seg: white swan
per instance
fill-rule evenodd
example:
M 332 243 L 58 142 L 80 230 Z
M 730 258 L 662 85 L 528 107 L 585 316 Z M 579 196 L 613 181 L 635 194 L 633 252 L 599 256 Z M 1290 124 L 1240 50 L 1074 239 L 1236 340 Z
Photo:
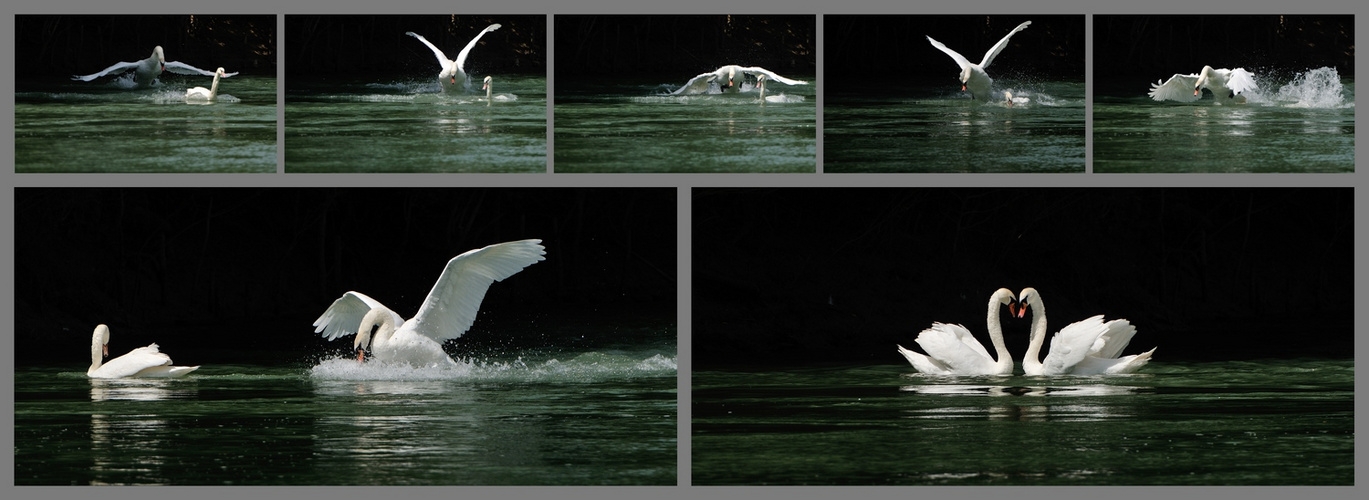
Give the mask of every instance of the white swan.
M 487 107 L 492 102 L 497 100 L 503 102 L 517 100 L 517 96 L 510 94 L 506 94 L 492 95 L 492 76 L 486 76 L 483 81 L 482 90 L 486 90 L 486 97 Z
M 162 46 L 156 46 L 153 50 L 151 56 L 143 60 L 132 62 L 123 62 L 117 63 L 97 73 L 86 75 L 74 75 L 72 79 L 87 82 L 110 75 L 120 75 L 130 70 L 134 70 L 134 82 L 138 88 L 148 87 L 165 71 L 179 74 L 209 76 L 215 76 L 215 72 L 206 71 L 184 63 L 176 62 L 165 62 L 164 54 Z M 230 77 L 239 73 L 224 73 L 222 77 Z
M 701 74 L 693 78 L 683 86 L 673 92 L 672 95 L 714 93 L 737 93 L 742 91 L 743 81 L 738 81 L 738 74 L 744 81 L 745 75 L 749 74 L 758 78 L 763 75 L 767 78 L 789 85 L 798 85 L 807 84 L 807 81 L 789 79 L 761 67 L 744 67 L 736 65 L 725 65 L 714 71 Z M 715 85 L 718 92 L 712 90 Z
M 919 372 L 940 375 L 1011 375 L 1013 371 L 1013 361 L 1005 345 L 999 320 L 1001 305 L 1013 304 L 1015 300 L 1011 290 L 1000 288 L 992 294 L 988 305 L 987 328 L 997 356 L 996 361 L 970 332 L 962 326 L 937 323 L 919 334 L 916 341 L 927 353 L 926 355 L 898 346 L 898 350 Z
M 103 358 L 108 356 L 109 328 L 102 323 L 94 329 L 91 350 L 91 365 L 86 373 L 90 378 L 124 378 L 135 377 L 160 378 L 181 377 L 197 369 L 200 366 L 171 366 L 172 361 L 168 355 L 160 352 L 157 344 L 137 348 L 124 355 L 104 363 Z
M 1052 339 L 1049 351 L 1044 361 L 1037 360 L 1047 331 L 1046 316 L 1043 302 L 1038 292 L 1031 287 L 1023 289 L 1019 295 L 1019 301 L 1024 306 L 1015 313 L 1019 318 L 1024 316 L 1028 306 L 1032 309 L 1033 321 L 1029 346 L 1023 360 L 1023 367 L 1026 375 L 1050 375 L 1073 374 L 1079 375 L 1132 373 L 1148 363 L 1155 349 L 1140 354 L 1118 357 L 1137 331 L 1128 321 L 1122 319 L 1103 322 L 1101 314 L 1063 327 Z
M 760 94 L 760 101 L 763 106 L 766 102 L 779 103 L 785 103 L 789 101 L 783 94 L 767 96 L 765 89 L 765 80 L 768 79 L 765 73 L 757 76 L 757 82 L 756 86 L 759 88 Z
M 416 38 L 430 48 L 436 56 L 438 64 L 442 68 L 438 75 L 438 79 L 445 93 L 449 93 L 465 89 L 470 85 L 467 74 L 464 70 L 464 63 L 469 53 L 483 35 L 501 28 L 501 24 L 491 24 L 475 36 L 461 51 L 455 60 L 448 59 L 442 51 L 424 37 L 413 32 L 406 32 L 406 34 Z
M 449 261 L 416 315 L 407 321 L 384 305 L 359 292 L 349 291 L 333 303 L 314 323 L 315 331 L 330 340 L 355 333 L 354 347 L 358 352 L 358 361 L 363 361 L 367 349 L 379 361 L 407 363 L 418 367 L 455 363 L 442 349 L 441 342 L 459 337 L 467 331 L 474 322 L 481 302 L 493 281 L 502 281 L 534 263 L 544 260 L 545 250 L 537 238 L 496 244 L 465 252 Z
M 1222 103 L 1234 101 L 1240 103 L 1245 101 L 1245 97 L 1240 94 L 1246 91 L 1257 89 L 1253 74 L 1243 68 L 1229 69 L 1214 69 L 1210 66 L 1204 66 L 1200 72 L 1195 74 L 1175 74 L 1165 82 L 1153 84 L 1148 94 L 1153 99 L 1157 101 L 1171 100 L 1185 102 L 1193 102 L 1202 98 L 1201 90 L 1205 88 L 1212 92 L 1215 102 Z
M 221 67 L 216 70 L 210 89 L 206 89 L 203 87 L 195 87 L 187 90 L 185 99 L 190 100 L 212 101 L 217 98 L 217 92 L 221 77 L 225 74 L 224 68 Z
M 1002 38 L 998 43 L 988 50 L 979 64 L 973 64 L 960 54 L 929 36 L 927 38 L 931 44 L 951 57 L 961 67 L 960 80 L 962 84 L 962 90 L 968 90 L 974 100 L 991 100 L 990 89 L 992 81 L 985 70 L 995 58 L 1007 45 L 1010 38 L 1016 33 L 1026 29 L 1032 21 L 1026 21 L 1019 25 Z

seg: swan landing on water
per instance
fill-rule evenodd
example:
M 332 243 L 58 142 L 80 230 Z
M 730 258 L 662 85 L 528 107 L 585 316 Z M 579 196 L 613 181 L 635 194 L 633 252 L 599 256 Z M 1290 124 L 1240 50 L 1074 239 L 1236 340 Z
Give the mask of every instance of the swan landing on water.
M 108 356 L 109 328 L 101 323 L 94 330 L 91 349 L 91 364 L 87 372 L 89 378 L 171 378 L 184 376 L 200 367 L 171 366 L 172 360 L 168 355 L 160 352 L 158 346 L 154 343 L 148 346 L 137 348 L 124 355 L 103 363 L 103 358 Z
M 383 362 L 404 363 L 420 367 L 456 365 L 442 348 L 441 342 L 460 337 L 471 327 L 487 290 L 494 281 L 501 281 L 544 259 L 545 249 L 537 238 L 496 244 L 462 253 L 449 261 L 416 315 L 407 321 L 386 306 L 359 292 L 349 291 L 339 298 L 314 322 L 315 332 L 330 340 L 355 333 L 354 345 L 359 361 L 363 361 L 368 349 L 375 359 Z
M 1202 89 L 1206 88 L 1211 92 L 1216 103 L 1245 103 L 1245 97 L 1242 93 L 1251 90 L 1257 89 L 1253 74 L 1243 68 L 1229 69 L 1214 69 L 1210 66 L 1204 66 L 1200 72 L 1195 74 L 1175 74 L 1166 81 L 1153 84 L 1148 94 L 1155 101 L 1171 100 L 1185 102 L 1192 102 L 1202 99 Z
M 467 74 L 464 70 L 464 64 L 469 53 L 484 34 L 500 29 L 501 24 L 491 24 L 475 36 L 460 52 L 455 60 L 448 59 L 444 53 L 432 43 L 422 36 L 410 31 L 405 34 L 416 38 L 432 50 L 441 69 L 438 75 L 438 80 L 442 87 L 444 93 L 449 93 L 466 90 L 470 85 Z
M 986 101 L 996 100 L 989 94 L 992 81 L 985 70 L 1002 50 L 1006 47 L 1010 38 L 1016 33 L 1026 29 L 1032 21 L 1026 21 L 1017 26 L 987 51 L 979 64 L 972 63 L 959 53 L 947 47 L 929 36 L 927 38 L 931 45 L 950 56 L 962 68 L 959 78 L 962 83 L 962 91 L 969 91 L 973 99 L 979 101 Z
M 75 75 L 71 79 L 88 82 L 107 76 L 118 76 L 130 71 L 134 71 L 133 78 L 137 88 L 143 88 L 151 86 L 164 71 L 178 74 L 208 76 L 216 76 L 215 72 L 206 71 L 184 63 L 176 62 L 165 62 L 164 54 L 162 46 L 156 46 L 153 50 L 151 56 L 143 60 L 132 62 L 119 62 L 97 73 L 86 75 Z M 224 73 L 222 77 L 230 77 L 239 73 Z
M 805 81 L 789 79 L 761 67 L 744 67 L 736 65 L 725 65 L 714 71 L 701 74 L 693 78 L 683 86 L 673 92 L 671 95 L 721 93 L 741 93 L 746 74 L 757 78 L 761 76 L 788 85 L 803 85 L 809 83 Z

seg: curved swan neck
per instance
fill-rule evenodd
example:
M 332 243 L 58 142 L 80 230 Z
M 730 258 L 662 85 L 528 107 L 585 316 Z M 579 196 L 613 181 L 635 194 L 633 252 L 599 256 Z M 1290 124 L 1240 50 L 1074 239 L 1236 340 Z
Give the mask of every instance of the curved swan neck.
M 1029 347 L 1024 355 L 1023 362 L 1024 371 L 1029 375 L 1038 374 L 1042 365 L 1039 359 L 1040 350 L 1044 342 L 1044 338 L 1047 332 L 1047 321 L 1043 302 L 1039 294 L 1033 289 L 1028 288 L 1023 290 L 1019 297 L 1026 297 L 1027 306 L 1031 309 L 1032 319 L 1032 324 Z
M 93 336 L 91 350 L 91 365 L 88 370 L 88 374 L 97 370 L 102 366 L 108 340 L 109 332 L 107 325 L 100 324 L 95 328 Z
M 1002 333 L 999 316 L 1004 302 L 1014 300 L 1011 291 L 1004 289 L 1000 289 L 991 296 L 988 308 L 987 325 L 991 341 L 995 349 L 997 359 L 996 363 L 999 371 L 1011 373 L 1013 366 L 1013 361 L 1007 349 Z

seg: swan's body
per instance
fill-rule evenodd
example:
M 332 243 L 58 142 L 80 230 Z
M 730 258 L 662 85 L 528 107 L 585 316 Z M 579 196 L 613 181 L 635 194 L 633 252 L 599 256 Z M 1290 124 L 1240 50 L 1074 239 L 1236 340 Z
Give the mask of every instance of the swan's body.
M 499 101 L 504 102 L 517 100 L 517 97 L 511 94 L 506 94 L 492 95 L 492 76 L 486 76 L 483 81 L 482 90 L 485 90 L 487 106 L 494 101 Z
M 1257 89 L 1253 74 L 1243 68 L 1229 69 L 1214 69 L 1210 66 L 1204 66 L 1200 72 L 1195 74 L 1175 74 L 1167 81 L 1154 84 L 1148 94 L 1153 99 L 1157 101 L 1171 100 L 1189 102 L 1200 100 L 1202 96 L 1201 90 L 1205 88 L 1213 93 L 1214 102 L 1224 103 L 1234 101 L 1239 103 L 1245 101 L 1245 97 L 1240 94 L 1249 90 Z
M 701 74 L 693 78 L 683 86 L 673 92 L 671 95 L 715 93 L 741 93 L 746 74 L 757 78 L 763 77 L 789 85 L 798 85 L 807 84 L 808 82 L 786 78 L 764 68 L 758 67 L 744 67 L 736 65 L 725 65 L 714 71 Z
M 1060 330 L 1052 339 L 1049 351 L 1044 361 L 1037 360 L 1047 331 L 1046 316 L 1041 295 L 1032 288 L 1024 288 L 1018 297 L 1024 307 L 1016 313 L 1021 318 L 1029 306 L 1032 311 L 1033 321 L 1029 346 L 1023 360 L 1024 374 L 1029 375 L 1056 375 L 1069 374 L 1082 375 L 1131 373 L 1148 363 L 1155 349 L 1140 354 L 1118 357 L 1137 331 L 1128 321 L 1120 319 L 1104 322 L 1101 315 L 1068 325 Z
M 151 86 L 163 72 L 169 72 L 188 75 L 216 76 L 215 72 L 206 71 L 184 63 L 176 62 L 165 62 L 164 53 L 161 46 L 156 46 L 149 58 L 138 61 L 117 63 L 97 73 L 86 75 L 75 75 L 72 79 L 87 82 L 110 75 L 120 75 L 132 70 L 134 84 L 139 88 Z M 231 77 L 238 73 L 224 73 L 222 77 Z
M 1032 22 L 1027 20 L 1012 30 L 987 51 L 980 63 L 976 64 L 972 63 L 959 53 L 947 47 L 929 36 L 927 36 L 928 41 L 935 47 L 950 56 L 961 67 L 960 80 L 962 84 L 962 90 L 968 90 L 974 100 L 987 101 L 993 99 L 990 93 L 992 81 L 985 70 L 1002 50 L 1006 47 L 1010 38 L 1016 33 L 1026 29 Z
M 757 76 L 757 87 L 759 88 L 761 105 L 763 105 L 767 102 L 778 103 L 784 103 L 789 101 L 783 94 L 766 96 L 765 81 L 768 77 L 764 74 L 762 74 Z
M 188 100 L 212 101 L 216 99 L 220 79 L 225 73 L 224 69 L 221 67 L 216 70 L 210 89 L 206 89 L 203 87 L 195 87 L 188 90 L 185 97 Z
M 157 344 L 137 348 L 124 355 L 104 363 L 102 359 L 108 355 L 108 344 L 110 333 L 107 325 L 101 324 L 95 328 L 91 348 L 91 365 L 86 373 L 90 378 L 162 378 L 181 377 L 197 369 L 198 367 L 171 366 L 172 361 L 168 355 L 160 352 Z
M 369 349 L 377 360 L 423 366 L 455 363 L 442 349 L 441 342 L 460 337 L 473 323 L 484 295 L 493 281 L 501 281 L 537 262 L 544 260 L 545 250 L 538 240 L 522 240 L 497 244 L 465 252 L 449 261 L 416 315 L 407 321 L 384 305 L 359 292 L 349 291 L 333 303 L 314 323 L 317 332 L 329 340 L 355 333 L 354 347 L 358 352 L 359 361 Z
M 438 75 L 438 79 L 445 93 L 450 93 L 458 91 L 464 91 L 470 84 L 467 74 L 464 70 L 464 64 L 469 53 L 484 34 L 500 29 L 501 24 L 491 24 L 475 36 L 459 53 L 455 60 L 448 59 L 442 51 L 424 37 L 413 32 L 406 32 L 406 34 L 416 38 L 432 50 L 441 69 Z
M 1013 371 L 1013 362 L 1004 342 L 999 319 L 1001 305 L 1014 303 L 1012 292 L 1006 289 L 999 289 L 992 295 L 988 304 L 987 328 L 998 359 L 991 357 L 979 341 L 963 326 L 934 323 L 932 327 L 921 332 L 915 341 L 928 353 L 923 354 L 898 346 L 898 350 L 919 372 L 938 375 L 1011 375 Z

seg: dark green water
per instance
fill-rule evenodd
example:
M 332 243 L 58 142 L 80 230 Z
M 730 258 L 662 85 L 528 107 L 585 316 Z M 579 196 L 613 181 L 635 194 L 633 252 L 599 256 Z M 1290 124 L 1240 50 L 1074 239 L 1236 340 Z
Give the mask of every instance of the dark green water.
M 15 484 L 20 485 L 148 484 L 230 485 L 670 485 L 677 483 L 677 415 L 676 366 L 673 348 L 631 350 L 603 350 L 469 363 L 458 369 L 414 369 L 336 358 L 296 366 L 206 365 L 183 380 L 88 380 L 82 366 L 21 368 L 15 372 Z
M 285 172 L 453 172 L 542 173 L 547 171 L 547 102 L 545 78 L 516 75 L 494 75 L 493 101 L 486 101 L 478 79 L 469 94 L 443 94 L 435 77 L 431 79 L 395 81 L 372 78 L 337 79 L 291 83 L 285 95 Z
M 692 485 L 1352 485 L 1354 480 L 1354 408 L 1353 361 L 1308 359 L 1196 363 L 1153 361 L 1141 374 L 1109 377 L 935 377 L 916 374 L 910 366 L 894 364 L 759 371 L 697 371 L 693 374 Z
M 1137 85 L 1135 94 L 1127 97 L 1103 96 L 1094 100 L 1094 171 L 1100 173 L 1123 172 L 1230 173 L 1258 172 L 1354 172 L 1354 83 L 1348 78 L 1343 79 L 1333 70 L 1325 68 L 1289 80 L 1257 79 L 1262 88 L 1248 93 L 1248 103 L 1233 105 L 1216 105 L 1209 94 L 1194 103 L 1157 102 L 1144 95 L 1149 86 Z
M 909 172 L 941 172 L 964 173 L 993 172 L 1085 172 L 1085 96 L 1082 82 L 1045 82 L 1022 85 L 1005 79 L 995 82 L 995 89 L 1011 90 L 1017 102 L 1009 108 L 1004 102 L 976 103 L 952 85 L 944 89 L 916 89 L 911 97 L 906 90 L 895 86 L 888 96 L 877 97 L 840 95 L 832 97 L 824 107 L 824 173 Z
M 784 95 L 789 102 L 761 104 L 758 93 L 672 96 L 669 92 L 688 80 L 688 76 L 668 84 L 657 82 L 609 87 L 583 88 L 558 84 L 555 112 L 554 170 L 559 173 L 572 172 L 656 173 L 660 172 L 705 173 L 743 172 L 747 173 L 816 172 L 816 130 L 817 102 L 814 84 L 789 86 L 773 83 L 767 87 L 767 96 Z M 812 75 L 784 75 L 796 79 L 814 82 Z
M 121 89 L 115 83 L 57 82 L 24 82 L 15 96 L 15 167 L 17 172 L 261 172 L 276 173 L 277 137 L 277 79 L 257 76 L 236 76 L 220 80 L 219 101 L 209 104 L 186 103 L 185 90 L 196 86 L 209 87 L 213 78 L 195 78 L 176 75 L 168 77 L 162 86 L 145 89 Z

